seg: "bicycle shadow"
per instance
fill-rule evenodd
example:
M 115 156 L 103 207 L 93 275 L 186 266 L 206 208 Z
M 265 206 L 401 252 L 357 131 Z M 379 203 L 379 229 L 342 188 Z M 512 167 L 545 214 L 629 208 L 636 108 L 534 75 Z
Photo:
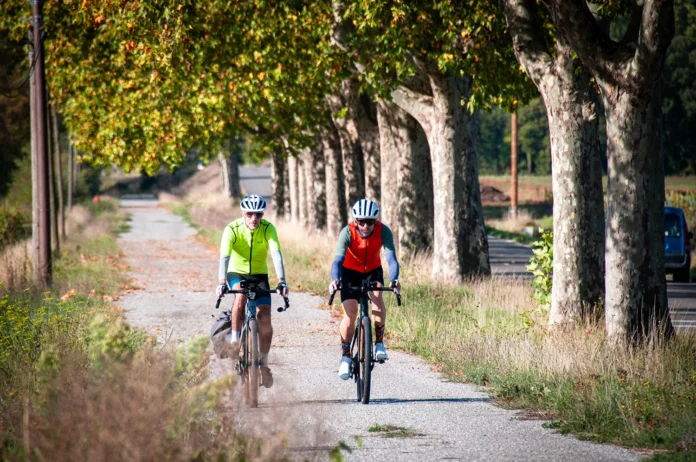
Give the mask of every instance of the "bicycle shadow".
M 433 403 L 485 403 L 493 401 L 489 398 L 417 398 L 411 399 L 403 398 L 376 398 L 370 400 L 370 405 L 408 404 Z M 348 399 L 304 400 L 289 402 L 282 402 L 268 403 L 263 406 L 260 403 L 259 407 L 265 407 L 269 408 L 278 407 L 291 407 L 310 404 L 315 404 L 319 405 L 324 404 L 352 405 L 357 403 L 357 399 Z

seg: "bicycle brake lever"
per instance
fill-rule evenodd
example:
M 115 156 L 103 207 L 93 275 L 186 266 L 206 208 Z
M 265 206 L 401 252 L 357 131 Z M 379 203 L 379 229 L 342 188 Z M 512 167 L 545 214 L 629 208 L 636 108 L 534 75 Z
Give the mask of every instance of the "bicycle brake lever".
M 216 308 L 217 309 L 219 309 L 220 304 L 222 299 L 222 297 L 220 297 L 217 299 Z
M 395 293 L 397 300 L 397 305 L 400 306 L 401 306 L 401 297 L 400 293 L 396 292 Z
M 336 291 L 335 291 L 331 294 L 328 305 L 331 306 L 333 303 L 334 298 L 336 293 Z

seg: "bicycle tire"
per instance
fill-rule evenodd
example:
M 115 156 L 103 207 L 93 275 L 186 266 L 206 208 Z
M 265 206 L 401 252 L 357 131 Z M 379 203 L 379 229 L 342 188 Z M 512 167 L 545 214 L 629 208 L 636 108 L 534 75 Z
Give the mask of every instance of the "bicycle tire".
M 363 316 L 361 320 L 362 326 L 361 352 L 362 359 L 360 364 L 361 368 L 362 386 L 362 404 L 369 404 L 370 397 L 371 381 L 372 357 L 372 334 L 371 321 L 368 316 Z
M 259 380 L 259 343 L 258 328 L 256 319 L 249 319 L 249 333 L 248 337 L 249 353 L 249 362 L 247 365 L 248 399 L 248 403 L 250 407 L 254 408 L 258 407 Z
M 360 365 L 362 346 L 362 337 L 361 324 L 359 321 L 356 325 L 352 346 L 355 350 L 351 355 L 352 361 L 353 359 L 352 370 L 353 376 L 356 383 L 356 389 L 357 401 L 361 403 L 362 397 L 362 388 L 363 384 L 361 378 L 360 369 L 361 371 Z

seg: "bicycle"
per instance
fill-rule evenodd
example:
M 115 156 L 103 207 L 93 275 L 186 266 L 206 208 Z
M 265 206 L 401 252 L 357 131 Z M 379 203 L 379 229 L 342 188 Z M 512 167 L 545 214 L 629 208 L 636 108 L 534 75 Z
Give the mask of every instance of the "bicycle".
M 241 332 L 237 354 L 233 358 L 237 358 L 235 365 L 235 370 L 241 377 L 246 403 L 253 408 L 258 407 L 258 396 L 260 371 L 259 360 L 260 355 L 258 329 L 256 316 L 257 306 L 256 299 L 262 296 L 275 294 L 277 289 L 272 291 L 264 289 L 248 283 L 248 281 L 241 281 L 241 289 L 230 289 L 225 287 L 216 304 L 217 310 L 225 293 L 247 295 L 247 300 L 244 323 Z M 278 307 L 277 312 L 283 312 L 290 308 L 288 297 L 284 297 L 284 307 Z
M 362 281 L 362 286 L 348 286 L 351 291 L 360 292 L 359 301 L 360 311 L 356 321 L 355 332 L 351 344 L 351 356 L 352 362 L 351 375 L 356 383 L 357 395 L 357 401 L 369 405 L 371 386 L 371 373 L 376 363 L 384 363 L 384 359 L 378 361 L 374 359 L 374 346 L 372 342 L 372 329 L 370 313 L 368 306 L 372 303 L 368 294 L 374 291 L 393 292 L 397 299 L 397 305 L 401 307 L 401 297 L 399 292 L 392 288 L 386 287 L 378 287 L 376 283 L 367 279 Z M 329 306 L 333 304 L 334 297 L 340 286 L 330 295 Z

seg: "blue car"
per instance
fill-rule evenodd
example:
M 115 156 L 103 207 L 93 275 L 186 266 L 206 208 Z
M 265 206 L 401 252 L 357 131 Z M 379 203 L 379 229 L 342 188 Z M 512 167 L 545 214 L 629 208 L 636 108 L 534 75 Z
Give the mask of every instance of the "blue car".
M 673 274 L 673 282 L 689 282 L 690 278 L 691 256 L 690 241 L 693 237 L 693 233 L 688 231 L 685 215 L 681 208 L 671 207 L 665 207 L 664 215 L 665 243 L 665 266 L 667 274 Z

